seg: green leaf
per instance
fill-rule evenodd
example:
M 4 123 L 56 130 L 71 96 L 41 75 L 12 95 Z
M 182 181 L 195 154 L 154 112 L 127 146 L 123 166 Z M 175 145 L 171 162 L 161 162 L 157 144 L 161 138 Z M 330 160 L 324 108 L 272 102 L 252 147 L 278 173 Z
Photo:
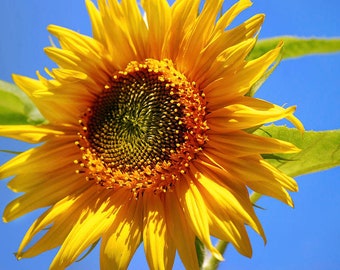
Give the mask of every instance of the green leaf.
M 15 124 L 39 124 L 44 122 L 44 118 L 33 103 L 27 96 L 24 92 L 19 89 L 16 85 L 5 82 L 0 80 L 0 125 Z
M 303 133 L 294 128 L 288 128 L 284 126 L 276 126 L 273 125 L 269 126 L 263 126 L 253 133 L 255 134 L 267 137 L 272 137 L 293 143 L 302 150 L 298 153 L 292 154 L 275 154 L 275 156 L 267 156 L 267 161 L 288 175 L 293 177 L 332 168 L 340 165 L 340 130 L 320 131 L 307 131 Z
M 325 54 L 339 52 L 340 50 L 340 39 L 338 38 L 329 39 L 313 38 L 303 38 L 287 36 L 284 36 L 267 39 L 263 39 L 258 41 L 248 58 L 253 59 L 257 58 L 270 50 L 274 48 L 282 41 L 284 42 L 283 52 L 282 55 L 282 59 L 295 58 L 313 54 Z

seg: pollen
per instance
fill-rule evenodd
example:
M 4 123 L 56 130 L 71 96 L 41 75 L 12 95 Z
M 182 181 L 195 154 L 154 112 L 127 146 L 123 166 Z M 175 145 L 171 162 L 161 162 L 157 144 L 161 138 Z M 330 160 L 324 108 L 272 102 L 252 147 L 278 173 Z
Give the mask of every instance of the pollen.
M 197 87 L 196 83 L 188 81 L 185 76 L 176 70 L 170 60 L 159 61 L 150 59 L 142 63 L 130 62 L 126 69 L 118 72 L 111 77 L 91 107 L 87 108 L 85 112 L 79 121 L 80 128 L 78 134 L 79 139 L 76 143 L 82 153 L 82 158 L 75 161 L 87 175 L 86 179 L 104 187 L 108 189 L 129 188 L 136 199 L 146 191 L 151 191 L 155 193 L 171 191 L 177 181 L 181 180 L 183 176 L 187 171 L 190 163 L 198 154 L 207 140 L 206 131 L 209 129 L 205 121 L 206 111 L 206 105 L 203 91 Z

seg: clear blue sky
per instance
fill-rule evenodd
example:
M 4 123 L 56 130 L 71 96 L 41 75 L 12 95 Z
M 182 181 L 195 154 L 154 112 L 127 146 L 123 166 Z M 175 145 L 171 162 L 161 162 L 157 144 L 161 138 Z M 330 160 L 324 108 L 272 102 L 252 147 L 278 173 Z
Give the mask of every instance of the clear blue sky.
M 340 269 L 340 209 L 340 167 L 329 171 L 298 177 L 300 192 L 292 195 L 295 202 L 295 210 L 272 199 L 262 198 L 258 204 L 265 209 L 257 211 L 266 232 L 268 242 L 266 247 L 258 236 L 251 232 L 250 236 L 253 244 L 253 259 L 241 257 L 231 246 L 226 252 L 226 262 L 219 269 L 293 270 L 297 269 L 322 270 Z M 34 77 L 36 70 L 43 70 L 44 66 L 53 67 L 53 63 L 44 55 L 43 48 L 49 44 L 46 26 L 51 23 L 71 28 L 85 34 L 91 34 L 90 25 L 83 0 L 63 0 L 53 1 L 29 0 L 0 0 L 0 79 L 11 81 L 11 72 Z M 305 125 L 306 129 L 323 130 L 340 128 L 339 96 L 340 84 L 340 54 L 325 56 L 310 56 L 302 59 L 283 61 L 258 93 L 259 97 L 264 98 L 278 104 L 298 105 L 297 115 Z M 257 13 L 266 13 L 266 19 L 259 38 L 288 35 L 327 37 L 340 36 L 339 0 L 330 0 L 326 3 L 322 0 L 295 0 L 275 1 L 253 0 L 254 5 L 240 17 L 245 18 Z M 33 221 L 41 212 L 37 211 L 8 224 L 0 223 L 0 269 L 47 269 L 56 251 L 52 251 L 35 258 L 16 261 L 14 254 L 25 232 Z M 99 263 L 98 248 L 83 261 L 73 265 L 68 269 L 98 269 Z M 17 195 L 6 189 L 5 180 L 0 185 L 0 211 L 2 212 L 6 204 Z M 27 145 L 0 138 L 0 149 L 27 149 Z M 141 249 L 133 260 L 130 269 L 148 269 Z M 0 164 L 9 159 L 9 155 L 0 153 Z M 182 269 L 177 260 L 174 269 Z

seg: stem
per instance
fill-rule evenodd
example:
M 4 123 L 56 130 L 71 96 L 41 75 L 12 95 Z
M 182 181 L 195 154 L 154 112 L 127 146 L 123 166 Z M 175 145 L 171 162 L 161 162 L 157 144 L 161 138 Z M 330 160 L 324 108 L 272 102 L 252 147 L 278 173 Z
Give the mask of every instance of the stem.
M 204 259 L 204 261 L 201 268 L 203 270 L 216 270 L 218 267 L 221 261 L 220 261 L 213 256 L 211 256 L 209 257 Z M 228 244 L 229 243 L 222 240 L 219 240 L 217 244 L 216 245 L 216 249 L 223 255 L 225 251 Z M 252 204 L 255 204 L 261 197 L 263 195 L 255 192 L 253 192 L 249 197 Z
M 210 257 L 205 259 L 204 261 L 201 269 L 204 270 L 216 270 L 218 267 L 221 261 L 220 261 L 213 256 L 211 254 Z M 228 244 L 229 243 L 222 240 L 219 240 L 217 244 L 216 245 L 216 249 L 222 254 L 224 253 Z
M 262 196 L 263 195 L 256 192 L 253 192 L 250 196 L 250 200 L 252 204 L 255 204 Z

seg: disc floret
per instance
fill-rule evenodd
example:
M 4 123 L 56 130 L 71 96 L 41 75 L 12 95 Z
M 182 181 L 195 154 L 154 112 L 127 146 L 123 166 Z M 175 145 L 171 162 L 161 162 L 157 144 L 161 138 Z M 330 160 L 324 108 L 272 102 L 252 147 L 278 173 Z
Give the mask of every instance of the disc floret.
M 81 131 L 78 133 L 79 139 L 76 143 L 82 153 L 82 159 L 75 161 L 82 167 L 78 172 L 84 172 L 87 180 L 90 180 L 108 189 L 129 188 L 137 199 L 141 192 L 150 191 L 156 193 L 169 191 L 182 176 L 186 173 L 190 163 L 202 149 L 202 147 L 207 140 L 206 106 L 204 92 L 193 82 L 189 82 L 184 75 L 177 71 L 170 60 L 157 61 L 149 58 L 144 63 L 130 62 L 126 69 L 113 75 L 98 96 L 92 106 L 88 108 L 80 120 Z

